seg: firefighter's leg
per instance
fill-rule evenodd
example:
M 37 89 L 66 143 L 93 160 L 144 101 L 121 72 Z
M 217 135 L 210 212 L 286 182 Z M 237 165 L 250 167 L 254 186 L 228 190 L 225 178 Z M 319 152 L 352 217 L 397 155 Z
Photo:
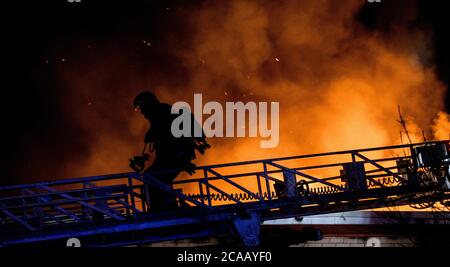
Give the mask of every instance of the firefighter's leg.
M 162 211 L 173 210 L 178 208 L 176 197 L 172 194 L 156 187 L 150 185 L 146 185 L 146 189 L 148 190 L 149 200 L 150 212 L 155 212 Z M 153 174 L 152 177 L 162 182 L 171 187 L 172 187 L 172 182 L 176 177 L 180 173 L 178 172 L 174 173 Z M 155 161 L 145 172 L 156 172 L 169 169 L 167 165 L 159 161 Z
M 165 208 L 165 210 L 174 210 L 179 208 L 178 202 L 175 195 L 171 194 L 167 192 L 163 192 L 163 205 Z M 163 174 L 162 181 L 168 185 L 173 189 L 173 185 L 172 184 L 173 180 L 177 177 L 180 172 L 175 172 L 177 173 L 171 173 Z
M 150 212 L 157 212 L 165 210 L 164 200 L 165 196 L 164 191 L 161 190 L 153 186 L 148 185 L 149 199 Z

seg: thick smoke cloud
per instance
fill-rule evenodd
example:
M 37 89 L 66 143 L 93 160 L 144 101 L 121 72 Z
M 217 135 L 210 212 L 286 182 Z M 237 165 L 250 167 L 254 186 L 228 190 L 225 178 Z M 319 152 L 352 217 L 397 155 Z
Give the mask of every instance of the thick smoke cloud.
M 357 17 L 366 1 L 354 0 L 345 1 L 303 0 L 299 1 L 206 1 L 194 6 L 186 5 L 172 10 L 172 19 L 159 40 L 135 39 L 137 49 L 133 50 L 128 45 L 116 44 L 113 39 L 102 44 L 94 44 L 88 48 L 67 56 L 66 66 L 53 69 L 60 88 L 61 109 L 66 119 L 84 133 L 77 137 L 85 145 L 81 155 L 60 163 L 63 167 L 54 175 L 58 177 L 71 177 L 129 171 L 127 159 L 141 150 L 143 137 L 148 126 L 146 121 L 133 111 L 131 104 L 134 96 L 142 90 L 151 90 L 164 102 L 188 101 L 192 103 L 194 93 L 202 93 L 205 101 L 280 101 L 280 143 L 276 149 L 259 149 L 259 139 L 237 138 L 214 138 L 209 140 L 213 147 L 196 164 L 209 164 L 243 160 L 397 144 L 407 137 L 400 138 L 401 127 L 398 122 L 397 105 L 401 106 L 413 141 L 422 141 L 422 129 L 429 139 L 448 138 L 448 115 L 443 113 L 446 87 L 436 77 L 431 44 L 433 37 L 425 25 L 411 26 L 416 17 L 417 10 L 412 2 L 385 26 L 373 29 L 364 25 Z M 48 176 L 52 170 L 44 168 L 26 171 L 40 177 Z M 39 157 L 38 143 L 34 156 Z

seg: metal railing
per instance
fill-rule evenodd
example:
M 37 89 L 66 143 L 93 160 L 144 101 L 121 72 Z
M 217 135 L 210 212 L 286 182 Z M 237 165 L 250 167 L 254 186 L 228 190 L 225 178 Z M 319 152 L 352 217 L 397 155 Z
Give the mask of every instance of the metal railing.
M 244 207 L 248 204 L 257 203 L 262 205 L 284 199 L 313 197 L 345 193 L 350 193 L 356 189 L 348 184 L 348 174 L 342 172 L 344 166 L 353 166 L 355 171 L 358 164 L 364 171 L 364 183 L 361 188 L 368 190 L 387 187 L 407 187 L 409 177 L 413 172 L 417 172 L 417 156 L 414 151 L 416 147 L 444 144 L 449 148 L 449 140 L 416 144 L 383 147 L 276 158 L 238 162 L 197 167 L 196 174 L 186 179 L 175 180 L 173 185 L 168 185 L 154 178 L 155 174 L 161 175 L 180 170 L 171 170 L 155 173 L 126 173 L 61 180 L 32 184 L 0 187 L 0 234 L 19 227 L 34 231 L 68 225 L 101 223 L 107 221 L 123 221 L 140 217 L 151 212 L 147 186 L 156 187 L 173 195 L 187 207 L 195 207 L 206 210 L 213 210 L 219 207 Z

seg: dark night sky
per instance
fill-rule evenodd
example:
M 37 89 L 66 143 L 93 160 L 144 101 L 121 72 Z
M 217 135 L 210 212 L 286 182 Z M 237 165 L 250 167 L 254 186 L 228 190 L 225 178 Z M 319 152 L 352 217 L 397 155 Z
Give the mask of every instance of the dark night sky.
M 178 64 L 176 59 L 167 54 L 163 47 L 158 47 L 158 40 L 167 35 L 184 34 L 176 29 L 177 18 L 173 16 L 171 11 L 183 5 L 195 6 L 199 1 L 102 1 L 82 0 L 80 4 L 61 1 L 10 1 L 15 3 L 2 3 L 2 24 L 3 84 L 1 101 L 2 145 L 2 157 L 0 168 L 0 185 L 17 183 L 16 177 L 21 173 L 19 169 L 26 168 L 27 156 L 32 147 L 25 145 L 24 140 L 46 144 L 50 152 L 61 157 L 55 157 L 61 160 L 67 160 L 61 152 L 75 146 L 84 146 L 83 142 L 76 139 L 82 130 L 65 120 L 60 112 L 59 89 L 56 80 L 46 68 L 50 68 L 52 63 L 66 53 L 86 48 L 90 43 L 100 47 L 102 43 L 117 42 L 117 46 L 126 47 L 133 53 L 142 53 L 143 60 L 156 65 L 152 68 L 164 76 L 184 67 Z M 434 32 L 435 59 L 440 79 L 446 83 L 450 84 L 449 52 L 450 44 L 448 30 L 450 12 L 448 0 L 434 0 L 432 1 L 420 1 L 420 15 L 416 23 L 431 26 Z M 357 17 L 370 29 L 388 30 L 397 15 L 410 0 L 383 0 L 381 4 L 366 6 Z M 141 40 L 145 37 L 155 41 L 155 49 L 143 52 L 140 44 L 135 40 Z M 46 65 L 41 63 L 48 59 L 50 63 Z M 58 162 L 49 162 L 48 164 L 58 164 Z M 450 107 L 447 103 L 447 112 Z

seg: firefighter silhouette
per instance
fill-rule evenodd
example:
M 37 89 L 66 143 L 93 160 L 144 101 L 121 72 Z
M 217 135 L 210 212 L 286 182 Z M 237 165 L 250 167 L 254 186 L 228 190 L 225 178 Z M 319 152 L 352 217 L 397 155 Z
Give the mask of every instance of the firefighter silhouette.
M 153 163 L 143 172 L 150 173 L 155 178 L 171 187 L 174 180 L 183 170 L 192 175 L 196 166 L 191 161 L 195 159 L 195 150 L 204 155 L 205 150 L 210 147 L 202 131 L 202 137 L 194 137 L 193 130 L 191 137 L 174 137 L 171 131 L 172 122 L 178 115 L 171 112 L 172 108 L 170 104 L 161 103 L 153 93 L 149 92 L 142 92 L 134 98 L 134 103 L 135 110 L 140 110 L 141 114 L 150 122 L 150 127 L 144 138 L 144 151 L 142 156 L 136 156 L 130 160 L 130 167 L 139 173 L 144 169 L 145 163 L 149 158 L 149 154 L 145 151 L 148 146 L 150 152 L 154 152 L 155 157 Z M 171 210 L 177 209 L 179 206 L 175 196 L 171 194 L 148 184 L 145 188 L 148 194 L 150 209 L 153 212 Z M 191 113 L 191 118 L 192 130 L 197 123 Z

